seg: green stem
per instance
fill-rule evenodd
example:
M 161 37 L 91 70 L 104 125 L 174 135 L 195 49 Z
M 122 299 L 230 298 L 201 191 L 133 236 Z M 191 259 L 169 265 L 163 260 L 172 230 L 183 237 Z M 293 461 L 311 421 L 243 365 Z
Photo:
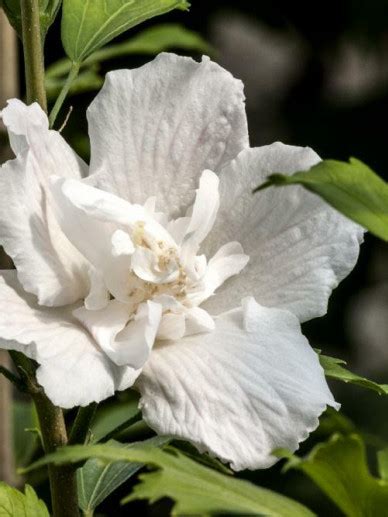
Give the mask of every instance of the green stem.
M 20 0 L 22 27 L 23 50 L 24 54 L 26 87 L 28 104 L 38 102 L 44 111 L 47 111 L 47 104 L 45 88 L 45 74 L 44 67 L 43 46 L 40 27 L 40 23 L 39 0 Z
M 23 48 L 25 64 L 25 73 L 27 96 L 27 103 L 38 102 L 43 110 L 47 112 L 47 102 L 45 88 L 45 76 L 43 46 L 40 22 L 40 0 L 20 0 Z M 66 426 L 63 413 L 61 409 L 53 405 L 37 382 L 35 374 L 36 364 L 18 352 L 12 352 L 11 356 L 15 363 L 28 392 L 33 399 L 37 412 L 41 430 L 45 453 L 54 452 L 58 447 L 65 446 L 68 442 Z M 76 474 L 74 466 L 66 465 L 60 466 L 50 465 L 48 468 L 52 503 L 53 517 L 75 517 L 79 516 Z
M 55 517 L 75 517 L 79 516 L 76 471 L 72 465 L 61 465 L 63 466 L 48 465 L 53 515 Z M 62 410 L 51 403 L 42 390 L 33 396 L 42 434 L 44 449 L 46 454 L 53 452 L 59 447 L 65 446 L 68 442 L 65 422 Z
M 73 62 L 67 78 L 51 111 L 49 118 L 50 127 L 53 127 L 56 119 L 61 108 L 69 92 L 71 85 L 78 75 L 81 64 Z
M 97 408 L 97 403 L 92 403 L 86 407 L 80 407 L 78 411 L 77 415 L 72 427 L 68 443 L 68 445 L 80 444 L 84 444 L 87 440 L 90 431 L 90 427 L 95 415 Z
M 43 443 L 44 450 L 46 454 L 53 452 L 59 447 L 67 445 L 68 441 L 67 432 L 63 412 L 59 407 L 54 406 L 45 394 L 42 387 L 38 384 L 35 373 L 36 369 L 36 364 L 21 353 L 13 351 L 10 354 L 21 377 L 24 383 L 26 391 L 31 395 L 35 405 L 38 417 Z M 49 464 L 48 468 L 52 505 L 53 517 L 75 517 L 79 516 L 76 472 L 74 466 L 70 465 L 66 465 L 58 466 Z

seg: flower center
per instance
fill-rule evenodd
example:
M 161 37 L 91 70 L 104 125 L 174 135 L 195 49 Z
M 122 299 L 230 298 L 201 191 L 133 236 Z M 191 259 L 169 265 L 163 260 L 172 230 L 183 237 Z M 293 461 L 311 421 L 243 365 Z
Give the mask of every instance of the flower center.
M 192 206 L 185 215 L 176 219 L 170 219 L 164 214 L 156 212 L 153 198 L 148 199 L 144 205 L 132 204 L 108 196 L 97 204 L 104 212 L 109 223 L 102 243 L 98 243 L 101 253 L 91 254 L 93 267 L 89 270 L 90 290 L 83 307 L 75 310 L 74 315 L 86 326 L 111 358 L 119 364 L 136 364 L 129 358 L 132 341 L 135 350 L 142 341 L 146 343 L 148 352 L 155 340 L 175 340 L 191 334 L 212 331 L 215 326 L 214 318 L 200 305 L 206 300 L 230 277 L 239 273 L 245 266 L 249 259 L 238 242 L 228 242 L 207 259 L 199 250 L 213 227 L 219 206 L 218 177 L 210 171 L 204 171 Z M 98 210 L 93 205 L 92 217 Z M 126 343 L 125 351 L 120 345 Z
M 133 305 L 132 309 L 134 313 L 140 304 L 162 296 L 165 302 L 168 296 L 171 303 L 171 297 L 184 306 L 191 306 L 190 300 L 187 298 L 188 290 L 194 287 L 195 282 L 190 280 L 180 257 L 180 250 L 177 245 L 171 245 L 172 240 L 168 243 L 162 240 L 157 240 L 147 232 L 147 225 L 142 221 L 138 221 L 134 226 L 131 238 L 134 245 L 134 252 L 132 256 L 129 277 L 129 298 Z

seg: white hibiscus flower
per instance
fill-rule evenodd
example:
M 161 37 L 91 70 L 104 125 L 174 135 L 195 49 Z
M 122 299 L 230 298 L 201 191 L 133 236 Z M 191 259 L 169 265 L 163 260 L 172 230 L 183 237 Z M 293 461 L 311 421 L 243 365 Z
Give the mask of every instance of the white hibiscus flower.
M 2 271 L 0 286 L 0 333 L 4 348 L 22 351 L 39 363 L 37 378 L 54 404 L 67 408 L 102 400 L 133 385 L 140 391 L 144 420 L 159 433 L 182 438 L 232 464 L 233 469 L 270 467 L 276 460 L 270 453 L 279 446 L 294 450 L 318 424 L 318 418 L 328 404 L 336 407 L 317 357 L 300 331 L 300 322 L 325 314 L 330 291 L 351 271 L 357 259 L 362 230 L 300 187 L 268 190 L 254 197 L 251 190 L 273 172 L 289 173 L 309 168 L 320 160 L 313 150 L 277 144 L 249 149 L 242 83 L 207 58 L 200 63 L 171 54 L 163 54 L 139 69 L 111 72 L 88 112 L 92 159 L 89 169 L 73 152 L 58 132 L 48 130 L 47 118 L 37 104 L 29 106 L 13 99 L 1 113 L 17 158 L 4 164 L 0 176 L 0 238 L 18 271 Z

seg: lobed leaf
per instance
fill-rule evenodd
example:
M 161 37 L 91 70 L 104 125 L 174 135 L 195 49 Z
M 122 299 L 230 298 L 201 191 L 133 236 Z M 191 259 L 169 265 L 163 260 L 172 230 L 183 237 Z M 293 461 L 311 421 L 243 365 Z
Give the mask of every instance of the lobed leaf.
M 300 184 L 307 189 L 323 198 L 330 205 L 349 218 L 358 223 L 383 240 L 388 241 L 388 184 L 366 165 L 355 158 L 351 158 L 349 163 L 332 160 L 325 160 L 314 166 L 308 171 L 298 172 L 290 176 L 275 174 L 269 176 L 268 181 L 257 188 L 256 192 L 270 186 L 280 187 L 290 185 Z
M 174 515 L 200 514 L 212 512 L 224 512 L 238 514 L 261 515 L 281 517 L 306 516 L 314 515 L 305 507 L 286 497 L 266 489 L 254 485 L 248 482 L 230 477 L 195 462 L 174 449 L 162 450 L 152 447 L 136 444 L 126 449 L 106 445 L 98 445 L 65 447 L 36 462 L 25 471 L 31 470 L 50 463 L 57 464 L 82 461 L 92 457 L 109 462 L 118 461 L 137 462 L 153 466 L 157 471 L 141 475 L 141 484 L 136 486 L 133 492 L 124 502 L 136 499 L 148 499 L 151 503 L 163 497 L 169 497 L 175 501 Z
M 30 486 L 26 485 L 24 494 L 14 488 L 9 486 L 2 482 L 0 482 L 0 517 L 49 517 L 49 513 L 43 501 L 38 498 L 34 490 Z
M 370 473 L 367 463 L 365 446 L 360 436 L 354 434 L 346 437 L 335 435 L 327 442 L 316 446 L 306 458 L 299 458 L 292 455 L 286 466 L 286 470 L 291 468 L 300 470 L 310 477 L 342 511 L 348 517 L 386 516 L 388 505 L 388 482 L 374 477 Z
M 62 41 L 66 53 L 73 62 L 80 63 L 98 49 L 122 33 L 146 20 L 163 14 L 175 9 L 187 9 L 189 5 L 186 0 L 63 0 L 62 30 Z

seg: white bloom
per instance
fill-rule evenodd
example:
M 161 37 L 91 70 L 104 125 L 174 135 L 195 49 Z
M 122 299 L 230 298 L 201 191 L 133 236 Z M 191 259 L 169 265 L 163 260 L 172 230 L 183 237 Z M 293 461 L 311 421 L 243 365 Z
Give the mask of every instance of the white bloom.
M 0 284 L 0 334 L 6 348 L 19 350 L 39 361 L 38 379 L 54 403 L 66 408 L 98 401 L 134 384 L 140 391 L 144 419 L 159 433 L 183 438 L 231 463 L 234 469 L 268 467 L 276 461 L 270 452 L 279 446 L 294 450 L 318 424 L 318 417 L 328 404 L 336 407 L 317 357 L 301 333 L 300 322 L 325 313 L 330 292 L 355 265 L 363 231 L 300 187 L 268 190 L 254 197 L 250 191 L 272 172 L 290 173 L 313 166 L 320 159 L 312 150 L 279 144 L 249 149 L 242 83 L 207 58 L 200 62 L 166 53 L 139 69 L 112 72 L 88 112 L 92 159 L 89 170 L 56 131 L 49 131 L 46 116 L 36 104 L 29 106 L 13 99 L 1 113 L 17 158 L 3 165 L 0 176 L 0 234 L 2 244 L 15 263 L 18 272 L 3 272 Z

